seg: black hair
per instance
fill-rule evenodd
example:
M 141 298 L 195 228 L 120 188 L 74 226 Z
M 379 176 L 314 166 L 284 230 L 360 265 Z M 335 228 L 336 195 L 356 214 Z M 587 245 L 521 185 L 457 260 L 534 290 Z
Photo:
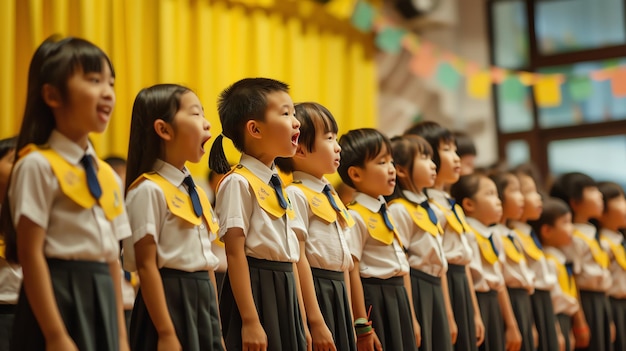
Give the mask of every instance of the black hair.
M 492 170 L 487 174 L 490 179 L 495 183 L 498 195 L 504 206 L 505 198 L 504 193 L 512 178 L 516 178 L 515 174 L 511 172 L 495 170 Z
M 585 174 L 578 172 L 571 172 L 562 175 L 555 180 L 550 191 L 550 196 L 558 198 L 564 201 L 569 206 L 571 206 L 572 201 L 578 201 L 582 199 L 584 189 L 588 187 L 596 187 L 597 183 L 592 178 Z
M 67 100 L 67 81 L 78 71 L 85 73 L 102 72 L 105 67 L 109 67 L 112 77 L 115 77 L 115 71 L 109 58 L 99 47 L 84 39 L 72 37 L 62 38 L 57 35 L 52 35 L 43 41 L 35 51 L 29 65 L 26 102 L 20 130 L 15 146 L 16 150 L 20 150 L 25 146 L 31 143 L 40 145 L 46 143 L 56 124 L 52 109 L 47 105 L 42 94 L 43 87 L 48 84 L 57 90 L 63 100 Z M 0 216 L 0 231 L 4 236 L 6 247 L 6 259 L 13 262 L 18 262 L 15 227 L 13 223 L 7 193 L 3 201 L 2 212 Z
M 483 178 L 488 178 L 484 173 L 476 172 L 468 175 L 461 176 L 458 181 L 451 186 L 450 191 L 450 196 L 455 200 L 457 204 L 462 205 L 464 199 L 466 198 L 473 199 L 476 194 L 479 190 L 480 186 L 480 180 Z
M 436 166 L 437 173 L 440 169 L 441 163 L 439 152 L 440 143 L 442 142 L 446 143 L 455 141 L 454 137 L 451 131 L 432 121 L 424 121 L 416 124 L 407 129 L 404 134 L 409 134 L 421 136 L 423 138 L 430 144 L 433 151 L 432 159 Z
M 540 216 L 537 220 L 531 220 L 527 222 L 542 241 L 542 236 L 540 235 L 542 226 L 545 225 L 554 226 L 558 218 L 559 218 L 568 213 L 571 213 L 571 209 L 567 203 L 561 199 L 553 197 L 548 197 L 543 203 L 543 208 L 542 212 Z
M 391 140 L 391 152 L 396 168 L 399 166 L 403 167 L 409 174 L 409 182 L 411 182 L 411 188 L 415 188 L 414 184 L 412 184 L 412 177 L 415 158 L 419 155 L 424 155 L 432 158 L 433 152 L 431 145 L 422 137 L 415 135 L 394 136 Z M 405 198 L 401 190 L 412 190 L 410 189 L 406 189 L 406 184 L 397 179 L 393 194 L 385 198 L 389 200 L 397 198 Z
M 459 157 L 470 155 L 476 156 L 477 152 L 475 144 L 473 140 L 467 133 L 459 131 L 454 131 L 452 135 L 455 141 L 457 149 L 457 153 Z
M 355 189 L 354 183 L 348 174 L 349 167 L 364 167 L 366 162 L 373 159 L 385 148 L 390 155 L 391 153 L 391 145 L 389 139 L 376 129 L 368 128 L 351 130 L 340 137 L 339 144 L 341 147 L 341 160 L 340 165 L 337 170 L 343 182 Z
M 5 138 L 0 140 L 0 159 L 4 157 L 11 151 L 16 149 L 16 145 L 17 139 L 16 137 L 12 137 L 8 138 Z
M 598 190 L 602 193 L 603 197 L 604 212 L 606 213 L 608 210 L 608 202 L 613 199 L 624 196 L 624 191 L 620 185 L 614 182 L 605 181 L 597 183 Z
M 127 162 L 126 161 L 123 157 L 117 156 L 107 156 L 103 161 L 110 165 L 112 167 L 119 167 L 126 166 Z
M 308 152 L 314 151 L 314 146 L 318 128 L 323 128 L 324 134 L 329 133 L 337 134 L 338 130 L 338 126 L 334 117 L 329 110 L 322 105 L 314 102 L 303 102 L 295 105 L 296 118 L 300 123 L 300 135 L 298 140 L 298 144 L 304 146 Z M 294 171 L 294 164 L 292 158 L 287 158 L 279 157 L 275 159 L 275 164 L 282 170 L 289 173 Z
M 244 153 L 244 127 L 249 120 L 264 121 L 265 115 L 268 105 L 267 96 L 272 93 L 281 91 L 287 93 L 289 89 L 288 85 L 284 83 L 273 79 L 265 78 L 246 78 L 238 81 L 225 89 L 220 95 L 218 99 L 218 112 L 222 128 L 222 132 L 215 140 L 210 151 L 209 160 L 209 168 L 221 174 L 226 173 L 231 169 L 223 149 L 222 141 L 224 136 L 231 139 L 236 149 Z
M 128 190 L 129 186 L 142 174 L 152 170 L 155 162 L 163 153 L 163 141 L 154 128 L 154 123 L 158 118 L 167 123 L 172 124 L 175 116 L 179 109 L 182 95 L 193 90 L 177 84 L 159 84 L 141 90 L 136 97 L 133 105 L 129 141 L 125 189 Z

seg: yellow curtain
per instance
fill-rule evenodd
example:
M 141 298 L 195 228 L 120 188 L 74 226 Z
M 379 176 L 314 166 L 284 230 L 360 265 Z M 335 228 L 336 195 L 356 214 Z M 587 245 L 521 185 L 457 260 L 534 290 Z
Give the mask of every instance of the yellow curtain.
M 327 6 L 308 0 L 14 0 L 2 0 L 0 4 L 0 137 L 7 137 L 18 133 L 24 106 L 28 65 L 35 48 L 48 36 L 54 33 L 83 37 L 93 42 L 109 54 L 115 67 L 117 103 L 110 125 L 104 134 L 91 136 L 101 157 L 112 154 L 126 156 L 133 99 L 140 89 L 158 83 L 178 83 L 191 87 L 202 100 L 214 136 L 221 132 L 215 101 L 220 91 L 237 80 L 245 77 L 260 76 L 275 78 L 289 83 L 294 101 L 317 101 L 328 107 L 338 119 L 340 133 L 357 127 L 375 127 L 377 88 L 372 37 L 352 29 L 349 19 L 353 4 L 353 0 L 332 0 Z M 198 176 L 207 170 L 206 161 L 190 167 Z M 226 146 L 229 157 L 234 162 L 239 158 L 232 146 Z

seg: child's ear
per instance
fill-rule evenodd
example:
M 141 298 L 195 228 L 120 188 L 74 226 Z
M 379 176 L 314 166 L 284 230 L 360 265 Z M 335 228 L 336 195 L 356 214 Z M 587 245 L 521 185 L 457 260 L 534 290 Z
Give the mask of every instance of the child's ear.
M 259 124 L 257 120 L 251 119 L 246 122 L 245 129 L 248 134 L 252 137 L 258 139 L 262 138 L 261 137 L 261 132 L 259 129 Z
M 173 130 L 170 124 L 161 119 L 156 119 L 153 124 L 153 127 L 158 136 L 164 140 L 168 141 L 172 139 L 173 137 Z
M 45 103 L 52 108 L 57 108 L 61 107 L 63 103 L 60 91 L 55 87 L 50 84 L 44 84 L 41 93 Z
M 352 166 L 348 168 L 347 173 L 350 178 L 355 185 L 361 181 L 361 169 L 358 167 Z
M 465 198 L 463 198 L 461 202 L 461 205 L 464 211 L 468 213 L 474 212 L 475 208 L 475 204 L 473 200 L 471 198 L 467 197 Z
M 298 157 L 302 158 L 306 157 L 307 153 L 308 153 L 306 149 L 303 145 L 299 144 L 298 145 L 294 157 Z
M 410 178 L 410 172 L 409 172 L 402 166 L 396 165 L 396 174 L 397 178 Z
M 547 224 L 542 224 L 540 228 L 540 233 L 538 233 L 543 240 L 541 240 L 542 242 L 546 240 L 545 239 L 550 237 L 552 230 L 553 227 L 551 225 Z

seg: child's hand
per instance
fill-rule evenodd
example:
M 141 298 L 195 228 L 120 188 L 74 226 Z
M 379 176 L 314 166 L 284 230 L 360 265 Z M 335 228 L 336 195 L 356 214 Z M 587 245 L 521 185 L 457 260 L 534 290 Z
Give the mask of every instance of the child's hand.
M 70 336 L 66 333 L 65 333 L 55 338 L 50 340 L 46 340 L 46 351 L 62 351 L 66 350 L 71 351 L 79 351 L 76 345 Z
M 455 344 L 458 336 L 458 327 L 454 319 L 454 317 L 448 319 L 450 333 L 451 341 L 453 345 Z
M 614 343 L 616 339 L 616 327 L 614 322 L 611 322 L 610 325 L 610 338 L 612 343 Z
M 505 337 L 506 344 L 505 349 L 508 351 L 518 351 L 521 349 L 522 341 L 522 337 L 518 327 L 516 325 L 511 327 L 506 328 Z
M 179 341 L 175 333 L 170 333 L 163 336 L 159 335 L 157 349 L 159 351 L 182 351 L 182 346 Z
M 382 345 L 380 341 L 375 332 L 372 332 L 366 335 L 357 336 L 357 351 L 383 351 Z
M 129 343 L 128 342 L 128 338 L 120 338 L 119 343 L 119 351 L 130 351 Z
M 421 346 L 421 328 L 417 320 L 415 318 L 413 321 L 414 336 L 416 341 L 416 346 Z
M 477 341 L 476 344 L 478 346 L 482 344 L 484 340 L 485 334 L 485 328 L 482 319 L 480 315 L 475 315 L 474 320 L 475 320 L 476 336 Z
M 334 342 L 332 334 L 328 328 L 324 321 L 320 323 L 310 324 L 310 332 L 312 340 L 313 351 L 337 351 Z
M 578 348 L 585 348 L 589 345 L 590 339 L 590 332 L 587 323 L 585 323 L 573 328 L 575 341 L 575 347 Z
M 267 336 L 263 328 L 259 322 L 252 322 L 250 323 L 243 323 L 242 326 L 242 332 L 241 330 L 243 351 L 266 351 L 268 345 Z
M 559 351 L 566 351 L 565 348 L 566 344 L 565 343 L 565 339 L 562 333 L 557 333 L 557 338 L 559 347 Z M 568 349 L 567 351 L 569 351 Z M 536 349 L 536 346 L 535 347 Z
M 533 345 L 536 350 L 539 346 L 539 338 L 538 331 L 535 324 L 534 323 L 532 327 Z M 562 333 L 557 333 L 558 334 L 562 339 Z

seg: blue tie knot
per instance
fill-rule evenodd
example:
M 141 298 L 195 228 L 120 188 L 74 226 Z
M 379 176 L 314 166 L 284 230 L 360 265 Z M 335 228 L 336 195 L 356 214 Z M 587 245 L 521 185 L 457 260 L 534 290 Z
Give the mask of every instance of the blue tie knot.
M 565 262 L 564 266 L 565 266 L 568 276 L 572 276 L 574 272 L 573 269 L 573 263 L 571 262 Z
M 436 225 L 437 223 L 438 225 L 438 219 L 436 215 L 430 206 L 430 205 L 427 199 L 421 203 L 420 202 L 420 206 L 426 210 L 429 218 L 432 223 Z
M 391 232 L 392 230 L 393 232 L 394 228 L 389 218 L 387 213 L 387 209 L 385 204 L 381 204 L 381 206 L 379 212 L 382 216 L 386 226 Z
M 542 245 L 539 239 L 539 238 L 534 230 L 531 230 L 530 234 L 532 239 L 537 247 L 542 250 Z
M 271 177 L 270 182 L 276 193 L 278 200 L 279 204 L 281 208 L 286 209 L 287 207 L 287 202 L 284 196 L 283 191 L 282 184 L 278 175 L 274 173 Z
M 511 241 L 513 245 L 516 250 L 516 251 L 520 252 L 520 250 L 517 245 L 515 238 L 513 234 L 509 233 L 508 235 L 507 233 L 507 238 Z
M 102 193 L 102 189 L 101 188 L 98 180 L 93 162 L 92 156 L 85 154 L 80 161 L 85 170 L 87 183 L 90 192 L 93 197 L 97 200 L 101 197 Z
M 328 184 L 326 185 L 325 185 L 322 191 L 325 194 L 334 210 L 338 212 L 341 212 L 341 210 L 337 204 L 333 196 L 330 186 Z
M 499 252 L 497 248 L 496 247 L 493 236 L 493 234 L 490 234 L 488 238 L 489 241 L 491 245 L 492 249 L 496 256 L 499 256 Z M 480 235 L 479 233 L 478 235 Z
M 202 206 L 197 192 L 195 184 L 191 176 L 186 176 L 183 181 L 183 183 L 187 186 L 188 192 L 190 196 L 194 212 L 197 217 L 201 216 L 203 212 Z

